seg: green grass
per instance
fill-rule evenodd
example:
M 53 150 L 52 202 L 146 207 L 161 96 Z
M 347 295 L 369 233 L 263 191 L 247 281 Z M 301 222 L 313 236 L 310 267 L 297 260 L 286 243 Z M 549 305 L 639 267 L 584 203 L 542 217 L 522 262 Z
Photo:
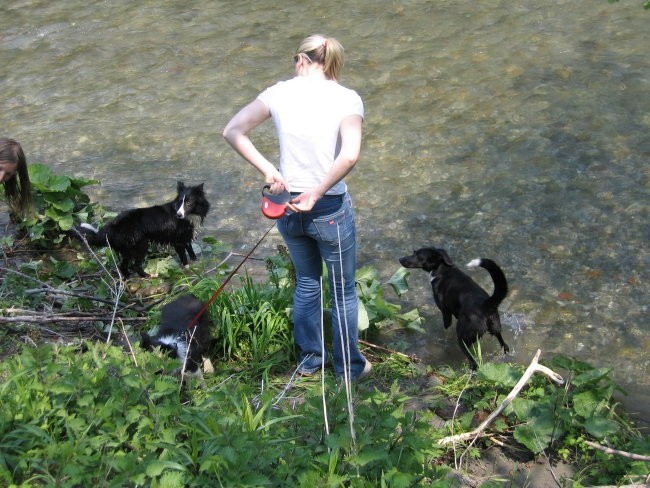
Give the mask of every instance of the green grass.
M 250 382 L 251 370 L 235 374 L 221 366 L 204 391 L 191 383 L 188 391 L 182 391 L 176 379 L 155 372 L 171 368 L 167 358 L 137 350 L 131 359 L 119 347 L 87 342 L 80 346 L 27 348 L 1 365 L 0 377 L 4 378 L 0 393 L 3 408 L 0 417 L 0 480 L 4 485 L 23 484 L 69 486 L 100 484 L 104 486 L 297 486 L 306 483 L 364 486 L 400 479 L 412 483 L 424 477 L 435 477 L 438 470 L 429 463 L 437 451 L 431 444 L 428 424 L 401 409 L 406 397 L 395 388 L 385 392 L 360 390 L 355 405 L 356 443 L 352 450 L 343 391 L 328 377 L 326 395 L 330 413 L 330 435 L 324 435 L 320 388 L 295 386 L 301 396 L 277 399 L 280 385 L 263 390 Z

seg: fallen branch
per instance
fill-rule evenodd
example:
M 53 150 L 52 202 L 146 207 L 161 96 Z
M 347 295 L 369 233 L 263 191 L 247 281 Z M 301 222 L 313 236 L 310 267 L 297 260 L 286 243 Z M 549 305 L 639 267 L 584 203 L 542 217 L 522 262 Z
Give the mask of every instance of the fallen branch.
M 469 432 L 450 436 L 439 439 L 438 444 L 443 445 L 464 441 L 473 438 L 470 447 L 482 433 L 500 414 L 514 399 L 519 393 L 523 387 L 534 373 L 537 372 L 545 374 L 554 382 L 559 385 L 563 385 L 564 381 L 561 376 L 554 372 L 550 369 L 538 363 L 541 350 L 538 350 L 532 361 L 518 382 L 508 395 L 498 407 L 486 420 L 475 429 Z
M 46 294 L 48 293 L 54 296 L 69 296 L 83 299 L 91 301 L 99 302 L 112 305 L 114 302 L 100 298 L 76 293 L 63 290 L 57 289 L 45 284 L 44 288 L 32 289 L 28 289 L 24 290 L 25 295 Z
M 97 315 L 98 311 L 89 311 L 75 310 L 54 312 L 43 310 L 31 310 L 11 307 L 9 308 L 0 309 L 0 312 L 4 315 L 10 315 L 17 316 L 21 315 L 28 316 L 47 316 L 68 317 L 70 316 L 81 317 L 85 316 L 90 317 Z M 4 317 L 0 317 L 1 320 Z
M 414 355 L 408 355 L 404 353 L 375 344 L 359 339 L 358 342 L 368 347 L 383 351 L 392 354 L 398 355 L 406 358 L 410 360 L 416 362 L 420 360 Z
M 22 322 L 45 323 L 68 322 L 109 321 L 113 321 L 115 317 L 95 316 L 90 315 L 84 316 L 70 316 L 30 315 L 28 316 L 0 317 L 0 323 L 11 323 Z M 130 318 L 120 318 L 124 321 L 144 321 L 148 319 L 145 317 L 134 317 Z
M 39 283 L 42 288 L 27 289 L 23 292 L 28 295 L 49 293 L 55 295 L 71 296 L 74 297 L 113 305 L 113 302 L 100 298 L 72 292 L 55 288 L 46 283 L 21 272 L 7 268 L 0 268 L 1 271 L 12 273 Z
M 642 455 L 619 450 L 606 447 L 594 442 L 586 440 L 585 443 L 590 446 L 607 454 L 611 454 L 620 456 L 635 460 L 650 462 L 650 456 Z

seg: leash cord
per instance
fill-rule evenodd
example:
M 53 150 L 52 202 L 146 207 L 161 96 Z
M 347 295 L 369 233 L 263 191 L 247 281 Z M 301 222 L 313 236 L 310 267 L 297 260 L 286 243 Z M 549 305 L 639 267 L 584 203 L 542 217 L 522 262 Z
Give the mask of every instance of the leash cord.
M 201 309 L 188 325 L 187 328 L 191 330 L 199 319 L 208 308 L 209 306 L 223 290 L 232 277 L 233 277 L 244 263 L 252 254 L 265 238 L 273 228 L 275 226 L 275 222 L 265 233 L 237 266 L 234 269 L 227 277 L 211 297 L 207 303 Z

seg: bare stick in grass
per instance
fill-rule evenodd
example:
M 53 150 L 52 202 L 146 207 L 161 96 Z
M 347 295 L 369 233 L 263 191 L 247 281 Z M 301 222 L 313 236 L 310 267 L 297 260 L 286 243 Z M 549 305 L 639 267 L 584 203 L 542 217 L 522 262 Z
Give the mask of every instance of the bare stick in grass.
M 469 448 L 483 432 L 515 398 L 534 373 L 538 372 L 546 375 L 554 382 L 559 385 L 563 385 L 564 381 L 561 376 L 554 372 L 550 369 L 537 362 L 542 351 L 538 349 L 532 361 L 518 382 L 508 395 L 492 414 L 482 423 L 475 429 L 469 432 L 445 437 L 438 440 L 439 445 L 444 445 L 452 443 L 461 442 L 472 439 L 468 447 Z
M 590 446 L 607 454 L 616 455 L 639 461 L 650 462 L 650 456 L 647 456 L 628 452 L 606 447 L 599 444 L 585 439 L 585 444 Z

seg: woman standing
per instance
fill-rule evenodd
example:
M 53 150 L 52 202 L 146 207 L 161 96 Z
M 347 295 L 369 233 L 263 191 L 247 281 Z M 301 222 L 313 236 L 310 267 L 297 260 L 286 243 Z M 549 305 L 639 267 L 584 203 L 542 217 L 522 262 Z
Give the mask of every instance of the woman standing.
M 327 360 L 321 353 L 321 295 L 320 284 L 323 260 L 327 268 L 332 299 L 333 351 L 335 373 L 339 378 L 354 381 L 369 375 L 372 366 L 358 350 L 358 309 L 355 285 L 356 255 L 356 232 L 351 201 L 344 178 L 353 168 L 359 156 L 364 112 L 362 101 L 356 92 L 340 85 L 338 81 L 343 62 L 343 47 L 336 39 L 313 34 L 303 40 L 294 56 L 295 77 L 269 87 L 230 120 L 223 132 L 224 137 L 237 152 L 261 172 L 272 193 L 290 190 L 292 198 L 287 205 L 287 212 L 278 221 L 278 228 L 286 243 L 296 270 L 297 282 L 294 298 L 294 338 L 299 351 L 298 371 L 303 374 L 311 374 L 319 370 Z M 249 132 L 269 118 L 274 119 L 280 146 L 280 166 L 279 170 L 258 151 L 248 136 Z
M 32 199 L 31 188 L 26 159 L 22 147 L 17 141 L 3 137 L 0 140 L 0 181 L 3 185 L 5 196 L 12 212 L 18 216 L 23 217 L 32 209 Z

